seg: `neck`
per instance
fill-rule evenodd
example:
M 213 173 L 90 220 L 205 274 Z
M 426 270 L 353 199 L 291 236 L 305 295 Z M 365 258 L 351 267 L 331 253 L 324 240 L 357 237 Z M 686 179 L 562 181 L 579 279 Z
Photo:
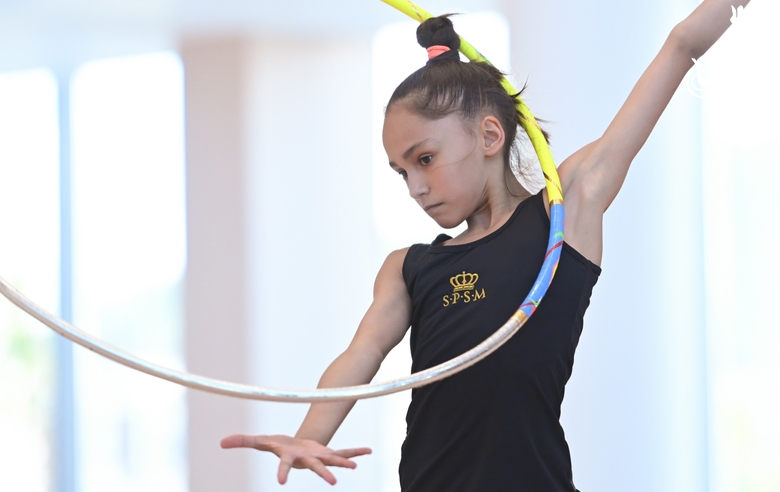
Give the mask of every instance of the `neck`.
M 448 243 L 450 244 L 460 244 L 475 241 L 493 232 L 503 226 L 515 210 L 521 201 L 529 197 L 530 193 L 518 182 L 511 170 L 507 166 L 505 172 L 489 183 L 485 190 L 481 204 L 467 220 L 467 229 Z

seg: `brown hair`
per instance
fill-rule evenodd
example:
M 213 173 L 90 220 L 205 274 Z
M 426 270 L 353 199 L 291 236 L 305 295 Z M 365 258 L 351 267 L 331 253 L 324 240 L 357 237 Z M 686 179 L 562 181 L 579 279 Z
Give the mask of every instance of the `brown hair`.
M 417 41 L 424 49 L 436 45 L 447 46 L 450 50 L 430 59 L 427 64 L 407 77 L 394 91 L 387 106 L 387 111 L 395 104 L 402 104 L 407 109 L 426 118 L 436 120 L 458 112 L 464 119 L 471 120 L 486 113 L 493 115 L 500 121 L 506 137 L 503 153 L 504 161 L 515 173 L 523 175 L 516 139 L 520 115 L 515 106 L 518 97 L 525 89 L 514 95 L 509 95 L 501 84 L 504 74 L 489 63 L 461 62 L 458 52 L 460 39 L 448 15 L 431 18 L 420 24 L 417 30 Z M 549 134 L 543 130 L 544 137 L 549 142 Z

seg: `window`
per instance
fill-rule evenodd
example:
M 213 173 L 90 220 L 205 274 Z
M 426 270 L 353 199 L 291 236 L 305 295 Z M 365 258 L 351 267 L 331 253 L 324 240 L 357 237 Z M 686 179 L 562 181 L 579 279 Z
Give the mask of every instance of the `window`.
M 185 266 L 185 225 L 183 131 L 183 75 L 180 61 L 175 54 L 165 53 L 90 62 L 79 69 L 73 77 L 71 98 L 74 294 L 74 321 L 77 326 L 133 354 L 169 367 L 183 368 L 182 344 L 183 322 L 182 278 Z M 183 388 L 129 369 L 78 347 L 74 352 L 75 397 L 79 488 L 82 492 L 163 490 L 186 491 L 185 443 L 186 409 Z
M 57 86 L 53 75 L 45 70 L 0 74 L 0 238 L 0 275 L 45 308 L 57 313 L 59 300 L 59 170 Z M 47 328 L 8 302 L 2 301 L 0 307 L 0 433 L 6 444 L 0 448 L 0 475 L 7 490 L 22 490 L 32 492 L 47 492 L 52 485 L 52 443 L 55 386 L 54 369 L 55 365 L 54 334 Z
M 705 246 L 709 390 L 710 452 L 710 485 L 713 492 L 759 491 L 780 490 L 780 455 L 776 450 L 780 437 L 780 395 L 777 390 L 780 380 L 780 359 L 776 356 L 780 341 L 776 306 L 780 293 L 780 259 L 770 250 L 780 238 L 776 224 L 780 211 L 776 188 L 780 180 L 780 164 L 775 143 L 779 130 L 780 96 L 777 91 L 780 75 L 777 56 L 765 56 L 773 50 L 766 48 L 780 46 L 780 33 L 769 24 L 780 12 L 775 2 L 752 3 L 719 42 L 697 64 L 703 107 Z

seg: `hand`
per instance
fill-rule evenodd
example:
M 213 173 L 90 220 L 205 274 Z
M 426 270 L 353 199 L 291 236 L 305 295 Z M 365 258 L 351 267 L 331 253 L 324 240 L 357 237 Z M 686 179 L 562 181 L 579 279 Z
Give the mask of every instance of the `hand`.
M 333 486 L 337 480 L 326 466 L 337 466 L 353 469 L 358 465 L 348 458 L 372 453 L 370 448 L 360 448 L 333 450 L 313 440 L 300 439 L 282 435 L 265 436 L 233 435 L 223 439 L 220 446 L 224 449 L 242 447 L 271 452 L 277 455 L 280 459 L 278 474 L 278 480 L 280 484 L 286 483 L 290 468 L 308 468 L 315 472 L 327 482 Z

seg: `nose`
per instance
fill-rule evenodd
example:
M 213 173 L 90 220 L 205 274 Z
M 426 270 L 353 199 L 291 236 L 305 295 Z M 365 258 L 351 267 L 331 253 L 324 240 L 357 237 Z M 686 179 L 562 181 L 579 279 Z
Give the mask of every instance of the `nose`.
M 407 179 L 406 181 L 410 196 L 414 199 L 417 200 L 424 196 L 429 191 L 429 187 L 427 182 L 421 174 L 416 172 L 411 172 L 407 175 Z

